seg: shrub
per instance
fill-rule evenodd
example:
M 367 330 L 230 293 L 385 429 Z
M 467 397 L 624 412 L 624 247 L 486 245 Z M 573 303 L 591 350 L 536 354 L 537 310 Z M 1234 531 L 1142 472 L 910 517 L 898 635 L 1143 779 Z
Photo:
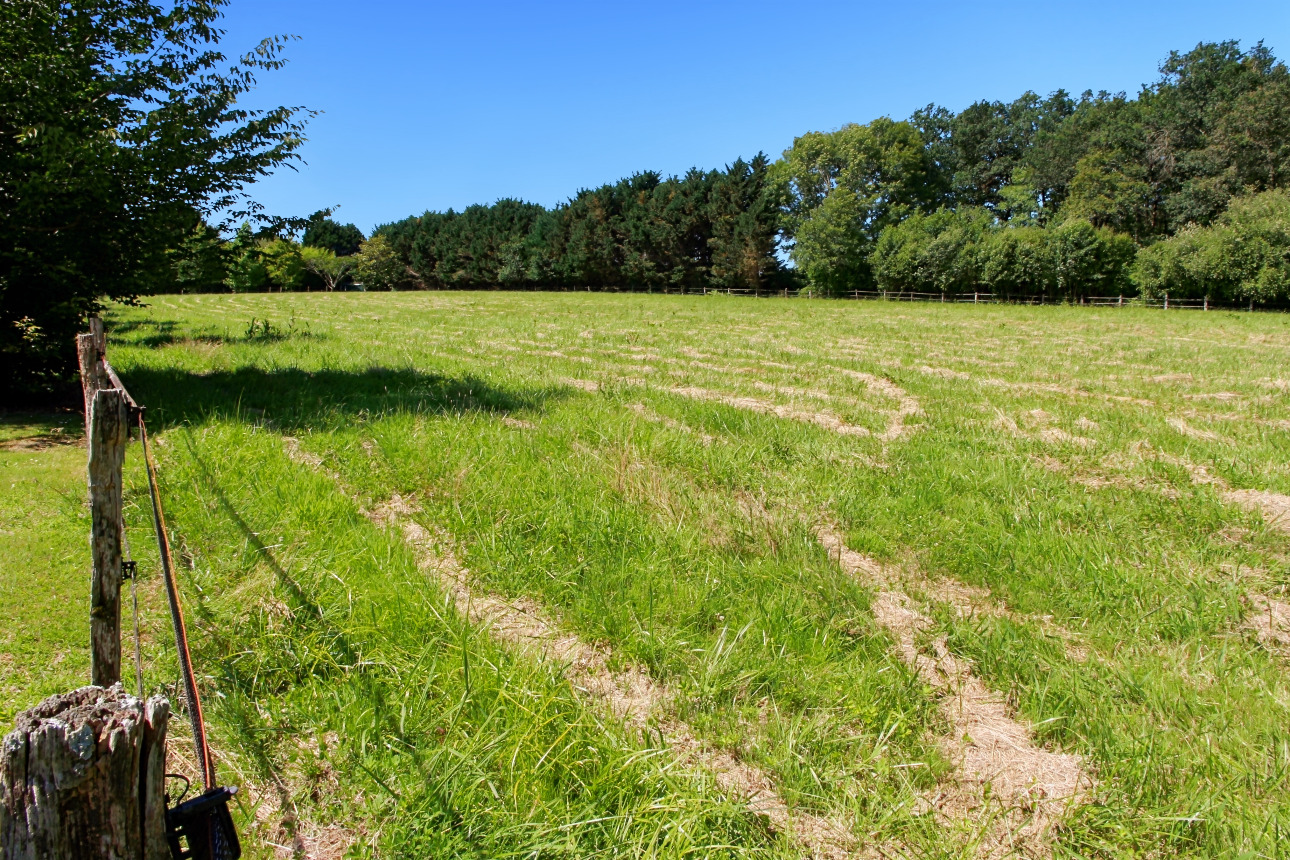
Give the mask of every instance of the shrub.
M 1167 294 L 1177 297 L 1204 297 L 1219 301 L 1283 302 L 1290 299 L 1290 191 L 1274 190 L 1235 199 L 1212 227 L 1189 225 L 1174 236 L 1140 252 L 1132 274 L 1143 295 L 1154 298 Z
M 893 291 L 938 292 L 950 294 L 977 289 L 981 281 L 979 254 L 983 238 L 991 228 L 992 215 L 984 209 L 962 209 L 955 211 L 943 209 L 930 215 L 914 214 L 897 225 L 884 230 L 870 259 L 879 288 Z

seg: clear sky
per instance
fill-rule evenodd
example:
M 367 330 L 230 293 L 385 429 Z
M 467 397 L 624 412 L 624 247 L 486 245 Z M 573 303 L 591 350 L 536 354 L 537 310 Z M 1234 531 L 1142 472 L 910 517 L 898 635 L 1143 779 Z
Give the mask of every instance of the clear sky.
M 248 106 L 291 103 L 325 111 L 311 122 L 298 174 L 287 170 L 256 185 L 253 193 L 277 215 L 301 215 L 339 204 L 335 217 L 364 229 L 413 214 L 514 197 L 553 206 L 578 191 L 647 169 L 676 174 L 694 166 L 710 169 L 763 151 L 776 158 L 799 134 L 888 115 L 900 119 L 932 101 L 957 110 L 978 99 L 1009 100 L 1026 91 L 1139 90 L 1171 49 L 1187 49 L 1202 41 L 1239 39 L 1246 47 L 1262 39 L 1282 58 L 1290 58 L 1290 1 L 1058 2 L 734 2 L 602 0 L 598 2 L 462 0 L 456 2 L 292 0 L 233 0 L 224 23 L 226 54 L 241 53 L 269 34 L 296 34 L 286 69 L 264 75 Z

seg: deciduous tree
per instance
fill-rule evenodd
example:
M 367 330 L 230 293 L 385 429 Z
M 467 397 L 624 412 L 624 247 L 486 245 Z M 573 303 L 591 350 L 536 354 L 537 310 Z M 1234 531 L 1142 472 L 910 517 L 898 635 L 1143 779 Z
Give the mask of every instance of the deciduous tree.
M 283 38 L 268 39 L 232 65 L 217 48 L 222 34 L 217 25 L 226 0 L 178 0 L 160 6 L 146 0 L 9 0 L 0 11 L 0 196 L 0 363 L 5 367 L 4 382 L 28 390 L 49 386 L 75 369 L 74 335 L 84 319 L 106 300 L 129 300 L 171 280 L 169 250 L 180 246 L 205 216 L 217 228 L 264 215 L 246 192 L 247 184 L 295 158 L 304 137 L 301 108 L 249 111 L 237 103 L 255 84 L 255 74 L 281 67 Z

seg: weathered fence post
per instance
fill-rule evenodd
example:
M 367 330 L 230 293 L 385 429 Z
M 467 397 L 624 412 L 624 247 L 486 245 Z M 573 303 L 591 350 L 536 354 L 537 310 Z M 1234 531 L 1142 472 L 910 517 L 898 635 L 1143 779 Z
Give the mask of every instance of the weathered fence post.
M 86 435 L 90 433 L 90 419 L 92 402 L 96 391 L 110 386 L 101 361 L 105 351 L 105 338 L 101 320 L 96 317 L 90 320 L 90 333 L 77 335 L 77 351 L 83 392 Z
M 1169 294 L 1166 292 L 1164 295 L 1163 309 L 1168 311 L 1169 305 Z
M 128 417 L 125 394 L 121 389 L 100 389 L 94 394 L 91 406 L 88 464 L 88 483 L 91 511 L 91 547 L 93 564 L 91 586 L 90 631 L 91 653 L 91 683 L 104 688 L 120 681 L 121 662 L 120 639 L 120 590 L 122 575 L 122 469 L 128 430 Z
M 17 716 L 16 728 L 4 738 L 0 761 L 0 860 L 166 860 L 170 854 L 165 838 L 165 746 L 170 704 L 159 696 L 144 702 L 115 686 L 106 688 L 92 686 L 53 696 Z

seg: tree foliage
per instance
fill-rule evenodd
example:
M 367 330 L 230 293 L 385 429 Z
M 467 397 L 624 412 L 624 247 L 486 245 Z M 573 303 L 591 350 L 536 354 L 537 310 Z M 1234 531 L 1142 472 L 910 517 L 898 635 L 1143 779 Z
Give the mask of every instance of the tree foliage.
M 401 289 L 411 286 L 411 279 L 406 268 L 384 236 L 376 235 L 361 245 L 359 252 L 355 257 L 355 276 L 364 289 L 377 291 Z
M 784 231 L 792 239 L 791 256 L 797 267 L 815 288 L 827 293 L 869 287 L 873 280 L 868 257 L 883 230 L 916 213 L 932 210 L 942 199 L 947 188 L 918 130 L 912 124 L 881 118 L 867 125 L 849 125 L 830 133 L 810 133 L 797 138 L 776 169 L 789 189 Z
M 73 336 L 85 318 L 107 299 L 128 301 L 157 286 L 170 284 L 174 274 L 170 252 L 192 239 L 202 214 L 221 218 L 216 227 L 264 215 L 244 190 L 248 183 L 294 158 L 302 140 L 302 112 L 296 107 L 253 112 L 238 106 L 238 99 L 254 86 L 256 73 L 281 67 L 283 39 L 268 39 L 232 65 L 217 48 L 222 33 L 216 26 L 226 0 L 181 0 L 159 6 L 145 0 L 9 0 L 0 11 L 0 207 L 0 358 L 8 371 L 5 382 L 29 389 L 51 385 L 74 368 Z
M 774 167 L 788 193 L 783 226 L 797 271 L 814 289 L 827 293 L 873 288 L 935 292 L 982 288 L 1009 295 L 1042 295 L 1069 299 L 1134 289 L 1127 277 L 1139 248 L 1144 256 L 1137 281 L 1148 286 L 1174 277 L 1150 272 L 1177 272 L 1182 257 L 1196 261 L 1190 277 L 1200 277 L 1201 259 L 1217 259 L 1214 242 L 1238 229 L 1224 214 L 1247 196 L 1290 186 L 1290 72 L 1261 43 L 1246 51 L 1235 42 L 1221 42 L 1172 53 L 1161 65 L 1159 79 L 1135 95 L 1084 92 L 1078 99 L 1060 90 L 1044 98 L 1030 91 L 1012 102 L 977 102 L 957 113 L 932 104 L 914 113 L 907 124 L 886 119 L 800 136 Z M 1231 297 L 1250 295 L 1261 301 L 1290 301 L 1290 292 L 1274 289 L 1276 266 L 1260 268 L 1258 289 L 1244 273 L 1221 290 Z M 1189 252 L 1151 248 L 1175 234 L 1181 239 L 1168 247 Z M 1219 219 L 1222 230 L 1204 232 Z
M 314 213 L 307 221 L 301 241 L 301 245 L 329 250 L 336 256 L 348 256 L 356 254 L 365 238 L 360 229 L 353 224 L 341 224 L 327 217 L 329 213 L 325 210 Z
M 776 285 L 785 275 L 776 254 L 781 200 L 766 157 L 760 154 L 750 161 L 737 160 L 723 171 L 690 170 L 685 176 L 664 178 L 649 171 L 597 188 L 584 190 L 554 210 L 508 198 L 489 206 L 471 206 L 461 212 L 430 212 L 376 230 L 424 286 L 440 288 L 585 288 L 637 290 L 697 289 L 701 287 L 763 289 Z
M 338 256 L 329 249 L 307 245 L 300 247 L 300 257 L 305 270 L 318 276 L 327 291 L 333 291 L 346 280 L 355 268 L 357 261 L 354 255 L 346 256 Z
M 1290 191 L 1277 189 L 1239 198 L 1210 226 L 1190 225 L 1172 237 L 1140 251 L 1135 262 L 1134 276 L 1144 295 L 1155 298 L 1166 294 L 1178 298 L 1208 298 L 1215 301 L 1278 301 L 1290 296 Z

